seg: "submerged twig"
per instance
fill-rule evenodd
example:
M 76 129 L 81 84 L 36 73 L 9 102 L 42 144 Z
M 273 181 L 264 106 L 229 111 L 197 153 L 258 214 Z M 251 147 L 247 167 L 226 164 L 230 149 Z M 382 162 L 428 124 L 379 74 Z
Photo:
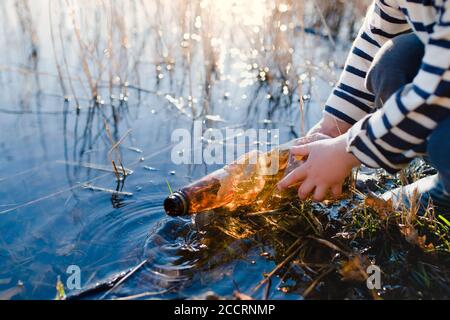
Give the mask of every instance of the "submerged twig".
M 123 283 L 130 277 L 145 265 L 148 261 L 148 259 L 146 259 L 143 261 L 138 265 L 134 268 L 129 271 L 128 274 L 127 274 L 109 289 L 105 294 L 101 296 L 101 299 L 103 299 L 108 295 L 115 289 Z
M 307 238 L 312 239 L 328 247 L 333 250 L 341 253 L 347 255 L 345 256 L 350 256 L 351 254 L 338 247 L 338 246 L 327 240 L 326 239 L 318 238 L 314 236 L 307 236 Z
M 63 161 L 56 161 L 56 163 L 59 163 L 67 165 L 83 167 L 84 168 L 96 170 L 101 171 L 114 173 L 114 171 L 110 166 L 98 164 L 90 163 L 86 163 L 80 162 L 82 163 L 77 162 Z M 123 168 L 127 176 L 133 174 L 133 170 L 127 168 Z
M 302 297 L 305 298 L 311 293 L 320 281 L 322 279 L 336 268 L 332 267 L 330 268 L 324 272 L 313 281 L 304 292 L 303 291 Z
M 146 292 L 139 294 L 123 297 L 115 299 L 116 300 L 132 300 L 144 298 L 148 297 L 161 295 L 167 293 L 171 291 L 169 290 L 162 290 L 164 291 L 156 292 Z
M 100 293 L 105 292 L 101 297 L 102 300 L 116 288 L 123 283 L 144 266 L 144 265 L 150 260 L 146 259 L 133 268 L 123 272 L 117 274 L 103 282 L 96 283 L 94 286 L 78 292 L 74 294 L 67 296 L 65 300 L 75 300 L 85 298 Z
M 261 286 L 269 281 L 273 275 L 274 275 L 283 267 L 292 260 L 295 255 L 299 252 L 302 247 L 302 245 L 301 244 L 298 248 L 294 249 L 294 251 L 284 260 L 275 267 L 270 273 L 266 275 L 265 279 L 261 280 L 256 286 L 253 290 L 253 292 L 256 292 Z M 302 239 L 303 238 L 298 238 L 294 243 L 288 250 L 288 252 L 289 252 L 299 244 Z
M 119 191 L 111 189 L 100 187 L 95 186 L 88 184 L 84 184 L 82 187 L 82 188 L 87 189 L 94 191 L 96 191 L 113 194 L 116 195 L 125 196 L 129 197 L 133 196 L 133 193 L 129 192 Z

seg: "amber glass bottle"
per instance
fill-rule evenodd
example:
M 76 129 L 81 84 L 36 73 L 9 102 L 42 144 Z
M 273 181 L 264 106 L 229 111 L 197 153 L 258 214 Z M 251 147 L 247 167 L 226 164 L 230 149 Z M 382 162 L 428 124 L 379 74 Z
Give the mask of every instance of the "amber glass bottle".
M 276 185 L 286 173 L 299 164 L 297 159 L 290 158 L 289 147 L 297 143 L 294 141 L 266 153 L 255 151 L 246 154 L 233 163 L 216 171 L 170 195 L 164 202 L 164 207 L 168 215 L 175 216 L 190 215 L 218 208 L 223 208 L 231 211 L 244 206 L 260 211 L 268 210 L 280 204 L 287 194 L 279 192 Z M 274 164 L 275 160 L 278 165 Z

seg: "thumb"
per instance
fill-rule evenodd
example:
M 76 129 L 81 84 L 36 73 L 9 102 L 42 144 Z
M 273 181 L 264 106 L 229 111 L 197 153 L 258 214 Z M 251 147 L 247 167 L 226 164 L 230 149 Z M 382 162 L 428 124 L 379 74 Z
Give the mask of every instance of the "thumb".
M 290 149 L 290 153 L 295 156 L 308 156 L 310 152 L 310 144 L 304 144 L 306 145 L 295 146 Z

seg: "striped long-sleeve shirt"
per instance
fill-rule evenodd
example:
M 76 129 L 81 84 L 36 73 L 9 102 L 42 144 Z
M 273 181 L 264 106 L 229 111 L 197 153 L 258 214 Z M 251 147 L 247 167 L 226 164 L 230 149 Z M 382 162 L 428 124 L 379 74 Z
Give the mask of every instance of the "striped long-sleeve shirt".
M 352 153 L 365 165 L 375 168 L 383 168 L 394 174 L 416 157 L 425 154 L 427 139 L 440 122 L 450 115 L 450 0 L 374 0 L 363 25 L 354 43 L 339 81 L 326 103 L 325 112 L 341 120 L 353 125 L 348 134 L 347 151 Z M 374 110 L 374 96 L 366 89 L 365 82 L 366 76 L 376 52 L 389 40 L 412 29 L 425 45 L 425 53 L 420 70 L 412 82 L 402 87 L 384 103 L 383 109 Z

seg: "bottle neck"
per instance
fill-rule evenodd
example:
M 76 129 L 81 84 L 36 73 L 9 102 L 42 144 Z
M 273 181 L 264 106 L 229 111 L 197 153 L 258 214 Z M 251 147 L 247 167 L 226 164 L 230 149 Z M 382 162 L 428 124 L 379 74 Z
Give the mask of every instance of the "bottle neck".
M 164 203 L 164 207 L 167 214 L 171 216 L 184 216 L 188 215 L 189 207 L 189 203 L 185 194 L 181 191 L 176 191 L 178 192 L 175 192 L 165 199 Z

